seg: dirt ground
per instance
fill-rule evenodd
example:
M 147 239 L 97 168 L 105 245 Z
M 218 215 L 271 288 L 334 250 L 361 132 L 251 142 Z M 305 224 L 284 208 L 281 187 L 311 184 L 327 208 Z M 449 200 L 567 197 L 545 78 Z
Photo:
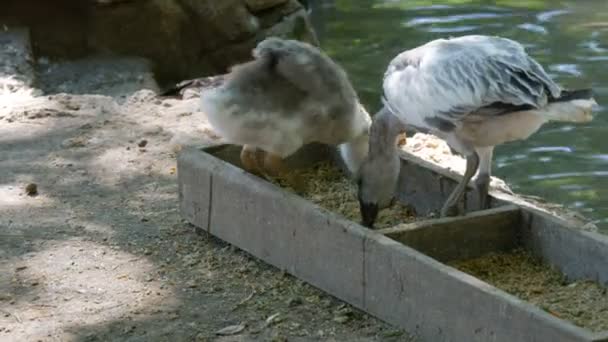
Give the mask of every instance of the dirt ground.
M 134 82 L 145 85 L 150 80 L 142 76 L 130 81 L 124 79 L 101 81 L 97 77 L 91 88 L 112 84 L 105 92 L 114 96 L 67 94 L 36 96 L 25 90 L 13 89 L 0 94 L 0 260 L 0 341 L 392 341 L 415 340 L 403 332 L 381 322 L 209 236 L 198 236 L 192 227 L 181 219 L 177 210 L 176 154 L 181 144 L 202 145 L 218 143 L 201 112 L 195 112 L 196 99 L 159 99 L 151 89 L 124 95 Z M 76 92 L 84 81 L 72 79 L 53 85 L 45 84 L 44 90 L 59 89 L 63 92 Z M 37 195 L 26 194 L 26 186 L 37 185 Z

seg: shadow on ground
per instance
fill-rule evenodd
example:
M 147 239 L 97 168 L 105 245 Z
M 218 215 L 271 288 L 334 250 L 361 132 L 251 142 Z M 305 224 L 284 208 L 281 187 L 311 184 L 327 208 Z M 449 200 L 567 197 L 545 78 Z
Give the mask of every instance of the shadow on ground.
M 192 227 L 181 219 L 177 209 L 176 156 L 180 144 L 211 145 L 214 141 L 202 113 L 193 111 L 195 100 L 157 99 L 150 92 L 140 91 L 118 105 L 111 97 L 60 94 L 18 103 L 0 122 L 0 256 L 0 339 L 37 341 L 190 341 L 223 340 L 227 341 L 308 340 L 370 341 L 383 340 L 410 340 L 406 335 L 211 237 L 197 235 Z M 28 183 L 37 183 L 38 196 L 28 196 L 24 190 Z M 226 327 L 235 336 L 220 336 L 215 333 Z

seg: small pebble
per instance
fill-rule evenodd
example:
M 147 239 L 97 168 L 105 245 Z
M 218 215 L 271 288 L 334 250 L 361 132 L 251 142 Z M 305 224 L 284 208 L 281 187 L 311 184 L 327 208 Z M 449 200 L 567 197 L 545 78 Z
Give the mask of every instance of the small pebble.
M 350 317 L 345 315 L 341 315 L 334 317 L 334 319 L 333 320 L 338 323 L 343 324 L 349 321 L 350 319 Z
M 31 184 L 27 184 L 25 188 L 25 191 L 28 196 L 36 196 L 38 193 L 37 184 L 33 183 L 29 183 Z

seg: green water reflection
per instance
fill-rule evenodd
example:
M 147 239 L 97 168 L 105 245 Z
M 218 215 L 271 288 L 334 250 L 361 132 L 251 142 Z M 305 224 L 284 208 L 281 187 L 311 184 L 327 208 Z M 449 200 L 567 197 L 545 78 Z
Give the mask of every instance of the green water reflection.
M 542 130 L 526 141 L 508 144 L 497 149 L 494 166 L 496 175 L 506 180 L 516 192 L 541 196 L 552 202 L 561 203 L 596 220 L 604 233 L 608 233 L 608 122 L 608 99 L 608 4 L 604 1 L 547 1 L 537 0 L 469 1 L 463 0 L 435 1 L 413 0 L 408 1 L 319 0 L 311 2 L 313 20 L 324 48 L 347 69 L 364 103 L 372 110 L 378 109 L 382 75 L 389 61 L 399 52 L 438 38 L 471 34 L 499 35 L 514 39 L 525 45 L 530 53 L 565 87 L 584 87 L 591 86 L 595 89 L 597 102 L 603 105 L 592 123 L 582 125 L 556 124 L 545 125 Z

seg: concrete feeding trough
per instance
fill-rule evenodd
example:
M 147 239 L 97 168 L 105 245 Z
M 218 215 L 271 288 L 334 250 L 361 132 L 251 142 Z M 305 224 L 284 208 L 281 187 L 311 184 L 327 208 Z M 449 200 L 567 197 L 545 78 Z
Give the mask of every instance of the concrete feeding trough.
M 424 220 L 379 230 L 370 230 L 316 205 L 299 196 L 244 171 L 239 166 L 239 148 L 230 144 L 203 149 L 185 148 L 178 157 L 179 196 L 181 214 L 193 225 L 275 266 L 368 313 L 413 333 L 423 341 L 608 341 L 608 332 L 593 332 L 556 317 L 481 280 L 447 265 L 449 261 L 479 257 L 489 252 L 507 251 L 517 247 L 522 247 L 560 271 L 570 280 L 589 279 L 608 286 L 608 237 L 580 229 L 584 222 L 554 215 L 514 195 L 492 192 L 492 209 L 470 213 L 462 217 Z M 402 166 L 398 189 L 398 199 L 415 207 L 417 213 L 422 215 L 438 209 L 456 184 L 460 176 L 403 151 L 401 156 Z M 322 159 L 336 160 L 332 150 L 324 146 L 312 145 L 303 149 L 287 161 L 293 168 L 304 167 Z M 476 207 L 474 189 L 469 189 L 465 206 L 471 208 Z

